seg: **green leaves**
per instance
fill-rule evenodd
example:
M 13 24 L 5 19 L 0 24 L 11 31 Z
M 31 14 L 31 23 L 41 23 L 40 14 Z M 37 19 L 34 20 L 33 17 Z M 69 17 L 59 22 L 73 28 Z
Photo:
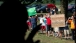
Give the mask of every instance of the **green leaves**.
M 76 1 L 74 0 L 68 0 L 68 4 L 69 3 L 73 1 Z

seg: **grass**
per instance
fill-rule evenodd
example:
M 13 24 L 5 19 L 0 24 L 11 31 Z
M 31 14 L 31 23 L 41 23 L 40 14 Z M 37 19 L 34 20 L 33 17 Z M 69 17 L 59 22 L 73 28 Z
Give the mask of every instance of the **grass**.
M 57 38 L 52 36 L 48 37 L 44 34 L 36 34 L 34 38 L 32 39 L 35 40 L 33 41 L 40 40 L 40 43 L 74 43 L 74 41 L 72 40 L 68 40 L 62 39 L 62 40 L 59 38 Z M 27 35 L 26 38 L 30 32 L 29 30 L 27 33 Z

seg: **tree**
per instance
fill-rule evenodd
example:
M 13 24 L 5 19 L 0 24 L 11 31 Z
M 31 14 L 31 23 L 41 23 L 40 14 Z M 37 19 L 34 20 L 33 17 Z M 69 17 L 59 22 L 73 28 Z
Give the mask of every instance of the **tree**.
M 55 4 L 55 0 L 50 0 L 51 3 Z
M 49 1 L 46 0 L 42 0 L 43 4 L 45 4 Z
M 0 1 L 4 1 L 2 2 L 7 1 L 19 1 L 23 4 L 29 5 L 30 4 L 34 2 L 36 0 L 0 0 Z
M 31 4 L 36 0 L 18 0 L 21 1 L 22 4 L 27 4 L 27 5 Z
M 55 0 L 42 0 L 42 1 L 44 4 L 51 3 L 55 4 Z
M 62 11 L 60 12 L 65 14 L 65 18 L 68 18 L 68 12 L 67 14 L 68 10 L 68 3 L 72 2 L 74 0 L 60 0 L 61 4 L 61 9 Z

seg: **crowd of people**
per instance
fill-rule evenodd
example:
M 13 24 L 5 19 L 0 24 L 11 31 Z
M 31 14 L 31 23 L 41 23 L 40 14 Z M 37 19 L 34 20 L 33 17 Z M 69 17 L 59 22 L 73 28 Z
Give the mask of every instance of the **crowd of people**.
M 26 32 L 28 26 L 30 27 L 29 29 L 33 28 L 31 29 L 35 29 L 39 30 L 38 27 L 40 26 L 38 26 L 35 28 L 35 27 L 37 24 L 37 20 L 38 16 L 37 18 L 34 16 L 30 17 L 27 22 L 28 25 L 29 26 L 26 25 L 25 23 L 27 19 L 28 14 L 27 13 L 27 9 L 26 11 L 25 6 L 22 5 L 21 2 L 17 1 L 19 0 L 14 0 L 10 1 L 8 0 L 4 2 L 0 7 L 1 21 L 1 25 L 2 31 L 1 29 L 2 33 L 1 34 L 3 42 L 15 42 L 28 43 L 39 43 L 39 40 L 34 41 L 33 38 L 35 34 L 34 31 L 35 31 L 35 30 L 31 32 L 27 39 L 25 40 L 24 41 L 24 36 L 27 36 L 25 35 L 27 31 Z M 72 32 L 73 34 L 75 30 L 74 29 L 74 28 L 70 27 L 72 28 Z M 72 21 L 71 24 L 73 24 L 72 27 L 74 25 Z M 49 26 L 46 26 L 46 30 L 47 28 Z M 34 33 L 33 35 L 30 34 Z M 34 22 L 35 20 L 35 24 Z M 10 12 L 10 13 L 9 14 L 9 12 Z M 75 12 L 75 14 L 76 14 L 76 13 Z M 25 19 L 25 17 L 26 17 L 26 18 Z M 47 18 L 46 19 L 47 21 Z M 47 22 L 46 23 L 47 25 Z M 71 26 L 71 25 L 70 24 L 70 26 Z M 74 34 L 73 35 L 74 37 Z M 6 39 L 6 40 L 5 41 L 5 39 Z
M 42 14 L 38 16 L 39 15 L 34 16 L 36 15 L 32 16 L 31 15 L 27 21 L 28 27 L 29 25 L 29 30 L 33 29 L 37 26 L 37 22 L 41 24 L 41 28 L 40 32 L 43 33 L 44 33 L 45 30 L 46 32 L 46 36 L 50 37 L 48 36 L 52 35 L 53 35 L 53 36 L 62 38 L 64 36 L 65 39 L 69 39 L 70 38 L 70 34 L 71 34 L 73 41 L 75 38 L 75 23 L 74 16 L 76 13 L 74 11 L 74 14 L 70 17 L 67 19 L 65 19 L 65 27 L 61 28 L 58 28 L 55 30 L 59 29 L 58 32 L 55 32 L 54 27 L 50 26 L 52 25 L 51 18 L 50 16 L 52 15 L 50 13 L 46 14 Z M 71 33 L 70 31 L 71 29 Z

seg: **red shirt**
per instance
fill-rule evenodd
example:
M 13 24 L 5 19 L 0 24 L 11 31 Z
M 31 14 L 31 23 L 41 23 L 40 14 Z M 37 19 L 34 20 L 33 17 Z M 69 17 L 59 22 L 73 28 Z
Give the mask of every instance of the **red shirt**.
M 50 18 L 46 18 L 47 20 L 46 19 L 47 25 L 51 25 L 51 19 Z

